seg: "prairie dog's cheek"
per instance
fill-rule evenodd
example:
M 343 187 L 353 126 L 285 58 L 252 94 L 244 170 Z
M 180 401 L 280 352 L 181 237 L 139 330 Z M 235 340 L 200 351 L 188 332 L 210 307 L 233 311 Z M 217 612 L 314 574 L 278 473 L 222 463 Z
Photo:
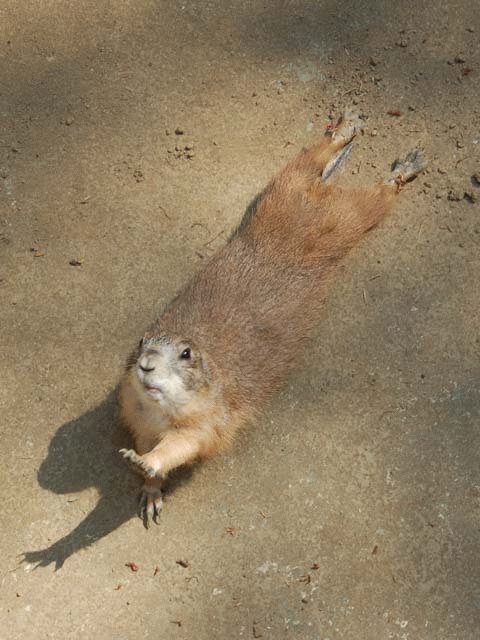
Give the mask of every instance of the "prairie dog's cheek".
M 183 400 L 186 393 L 186 389 L 183 381 L 181 377 L 177 375 L 173 375 L 163 382 L 165 390 L 169 397 L 173 400 Z

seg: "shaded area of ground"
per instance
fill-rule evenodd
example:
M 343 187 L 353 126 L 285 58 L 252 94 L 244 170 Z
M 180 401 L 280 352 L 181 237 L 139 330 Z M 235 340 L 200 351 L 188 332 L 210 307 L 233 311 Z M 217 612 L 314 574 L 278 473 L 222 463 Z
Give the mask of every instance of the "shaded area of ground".
M 82 2 L 72 6 L 43 1 L 33 11 L 25 2 L 6 2 L 0 10 L 2 68 L 0 72 L 0 232 L 2 467 L 4 472 L 0 609 L 2 638 L 246 638 L 475 640 L 480 626 L 479 320 L 478 268 L 480 144 L 480 7 L 464 2 L 339 2 Z M 429 173 L 412 185 L 391 217 L 354 252 L 339 275 L 317 335 L 285 389 L 230 454 L 174 478 L 160 527 L 146 531 L 135 517 L 137 483 L 116 457 L 127 436 L 117 430 L 114 393 L 125 355 L 156 311 L 233 230 L 250 200 L 291 155 L 323 133 L 329 115 L 353 103 L 364 116 L 368 131 L 358 142 L 345 179 L 354 183 L 377 180 L 394 157 L 421 143 L 431 161 Z M 124 565 L 136 561 L 138 573 Z

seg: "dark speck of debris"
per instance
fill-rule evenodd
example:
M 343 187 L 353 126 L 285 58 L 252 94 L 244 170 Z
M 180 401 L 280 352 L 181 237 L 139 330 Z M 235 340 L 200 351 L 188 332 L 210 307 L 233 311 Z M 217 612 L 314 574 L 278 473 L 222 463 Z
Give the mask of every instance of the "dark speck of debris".
M 69 261 L 69 264 L 72 266 L 76 266 L 74 267 L 80 266 L 83 264 L 83 260 L 73 259 Z
M 308 574 L 304 574 L 306 575 L 303 575 L 299 578 L 298 579 L 299 582 L 304 582 L 302 583 L 310 584 L 311 580 L 311 576 Z
M 72 116 L 68 116 L 65 120 L 65 125 L 67 126 L 71 126 L 74 122 L 74 118 Z
M 177 127 L 175 130 L 175 134 L 178 135 L 182 135 L 184 134 L 184 130 L 180 127 Z
M 312 564 L 311 569 L 312 570 L 317 570 L 321 567 L 320 566 L 319 564 L 315 562 L 315 563 Z
M 177 564 L 182 567 L 184 568 L 188 568 L 190 565 L 188 561 L 182 560 L 177 560 L 176 563 Z
M 182 626 L 182 622 L 179 620 L 172 620 L 171 623 L 177 625 L 179 627 L 181 627 Z
M 377 555 L 378 551 L 378 545 L 373 546 L 372 555 Z
M 403 115 L 402 111 L 398 110 L 389 110 L 388 109 L 387 114 L 393 117 L 400 117 Z
M 145 179 L 143 172 L 139 169 L 136 169 L 133 174 L 133 178 L 134 177 L 136 182 L 138 183 L 144 181 Z
M 464 193 L 464 199 L 473 204 L 477 201 L 477 196 L 473 191 L 469 191 Z
M 457 55 L 456 57 L 455 55 L 454 62 L 457 64 L 461 64 L 465 63 L 465 58 L 463 56 Z
M 139 566 L 134 562 L 130 561 L 132 562 L 129 562 L 125 563 L 125 566 L 130 568 L 133 571 L 131 572 L 136 572 L 139 570 Z

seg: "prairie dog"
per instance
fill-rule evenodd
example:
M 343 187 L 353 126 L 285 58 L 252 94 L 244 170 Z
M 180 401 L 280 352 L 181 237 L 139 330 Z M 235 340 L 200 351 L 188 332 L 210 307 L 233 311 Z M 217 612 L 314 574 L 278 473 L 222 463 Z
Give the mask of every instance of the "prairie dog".
M 332 178 L 349 153 L 360 122 L 354 115 L 346 114 L 322 140 L 293 159 L 268 185 L 251 206 L 225 246 L 195 275 L 147 331 L 128 361 L 119 396 L 121 418 L 133 435 L 136 450 L 120 450 L 128 463 L 145 478 L 139 512 L 146 522 L 156 520 L 162 505 L 161 483 L 173 468 L 216 454 L 228 447 L 239 427 L 249 421 L 284 380 L 294 360 L 318 321 L 328 282 L 340 261 L 362 236 L 386 215 L 402 186 L 425 168 L 422 152 L 415 151 L 394 165 L 391 175 L 386 181 L 371 188 L 344 190 Z

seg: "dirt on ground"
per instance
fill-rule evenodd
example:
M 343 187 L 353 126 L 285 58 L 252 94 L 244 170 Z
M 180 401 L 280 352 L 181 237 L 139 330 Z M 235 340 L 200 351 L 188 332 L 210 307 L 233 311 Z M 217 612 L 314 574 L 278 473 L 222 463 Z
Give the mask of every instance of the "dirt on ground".
M 480 172 L 480 3 L 462 1 L 330 1 L 126 0 L 119 2 L 5 0 L 0 9 L 0 231 L 2 474 L 0 637 L 6 640 L 92 638 L 372 640 L 478 640 L 480 636 L 479 312 Z M 344 106 L 354 106 L 365 120 L 366 133 L 357 139 L 344 178 L 352 184 L 372 183 L 385 175 L 392 160 L 420 144 L 430 161 L 428 172 L 406 188 L 393 214 L 350 255 L 337 279 L 316 335 L 284 389 L 227 455 L 174 475 L 159 526 L 146 530 L 135 514 L 139 482 L 116 453 L 129 441 L 115 419 L 115 391 L 126 355 L 156 313 L 227 238 L 253 196 L 298 150 L 318 139 Z

